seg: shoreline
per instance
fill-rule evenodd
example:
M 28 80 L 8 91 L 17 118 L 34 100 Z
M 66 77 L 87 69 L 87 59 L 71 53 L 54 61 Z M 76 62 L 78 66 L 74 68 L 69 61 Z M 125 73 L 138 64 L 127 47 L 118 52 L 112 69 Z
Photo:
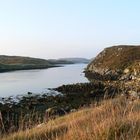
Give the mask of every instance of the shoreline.
M 115 97 L 118 94 L 119 90 L 115 87 L 108 85 L 104 85 L 106 84 L 99 82 L 95 82 L 97 83 L 80 83 L 68 85 L 63 85 L 54 90 L 59 92 L 61 94 L 56 94 L 48 96 L 47 94 L 39 95 L 35 95 L 30 92 L 28 92 L 27 96 L 22 96 L 19 101 L 20 102 L 10 101 L 10 97 L 5 104 L 0 103 L 0 110 L 3 117 L 3 121 L 6 125 L 7 133 L 12 124 L 18 131 L 18 123 L 20 122 L 21 114 L 23 118 L 27 117 L 28 120 L 32 114 L 32 113 L 39 114 L 41 118 L 41 122 L 43 122 L 43 119 L 45 116 L 46 111 L 51 110 L 50 115 L 51 113 L 51 117 L 55 118 L 57 116 L 61 116 L 85 106 L 90 106 L 91 103 L 97 103 L 104 99 L 105 93 L 108 93 L 106 97 L 106 99 Z M 9 120 L 6 119 L 8 114 Z M 11 125 L 11 120 L 15 120 L 12 123 Z M 53 90 L 52 91 L 54 94 Z M 106 88 L 106 92 L 105 91 Z
M 19 95 L 23 95 L 27 93 L 27 92 L 40 93 L 44 93 L 46 92 L 48 88 L 56 88 L 64 84 L 68 84 L 80 82 L 87 82 L 89 81 L 85 78 L 83 73 L 82 72 L 86 64 L 67 64 L 63 65 L 57 65 L 57 67 L 53 67 L 45 69 L 29 70 L 12 71 L 5 73 L 0 73 L 2 86 L 1 89 L 1 93 L 0 97 L 6 97 Z M 82 73 L 78 75 L 80 76 L 77 76 L 77 73 Z M 73 75 L 74 76 L 69 76 L 69 75 Z M 75 80 L 75 77 L 75 76 L 77 77 Z M 80 79 L 78 80 L 76 80 L 76 79 Z M 67 77 L 68 79 L 65 78 Z
M 17 69 L 10 69 L 9 71 L 9 69 L 2 71 L 0 69 L 0 73 L 4 73 L 17 71 L 28 70 L 39 70 L 52 68 L 59 67 L 63 67 L 63 65 L 53 65 L 55 66 L 51 66 L 47 67 L 49 66 L 44 67 L 40 67 L 34 68 L 35 67 L 31 68 L 23 68 L 19 69 L 21 68 Z

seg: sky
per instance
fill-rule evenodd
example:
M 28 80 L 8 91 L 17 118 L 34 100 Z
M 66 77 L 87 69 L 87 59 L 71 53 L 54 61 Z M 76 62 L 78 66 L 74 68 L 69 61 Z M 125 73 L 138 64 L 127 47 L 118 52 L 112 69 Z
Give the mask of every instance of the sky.
M 123 44 L 127 44 L 136 45 L 140 44 L 140 0 L 0 0 L 0 55 L 16 55 L 36 57 L 48 59 L 49 58 L 76 57 L 83 57 L 90 58 L 94 57 L 103 49 L 110 46 Z

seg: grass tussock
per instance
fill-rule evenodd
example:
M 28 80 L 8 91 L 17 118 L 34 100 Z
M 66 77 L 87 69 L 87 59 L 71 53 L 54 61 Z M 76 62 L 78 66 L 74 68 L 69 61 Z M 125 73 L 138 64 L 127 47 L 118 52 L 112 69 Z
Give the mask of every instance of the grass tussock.
M 93 106 L 89 108 L 85 108 L 78 111 L 62 117 L 52 120 L 45 124 L 41 124 L 41 125 L 29 130 L 24 131 L 20 131 L 14 134 L 7 136 L 3 137 L 2 140 L 127 140 L 139 140 L 140 138 L 140 101 L 137 101 L 130 103 L 124 98 L 122 97 L 120 98 L 113 99 L 106 101 L 102 102 L 99 106 Z

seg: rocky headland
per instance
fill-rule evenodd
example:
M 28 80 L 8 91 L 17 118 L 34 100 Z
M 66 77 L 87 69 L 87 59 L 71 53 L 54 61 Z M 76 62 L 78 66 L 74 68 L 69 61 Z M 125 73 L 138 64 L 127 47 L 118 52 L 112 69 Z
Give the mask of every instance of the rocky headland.
M 125 90 L 124 91 L 125 94 L 135 96 L 133 97 L 139 98 L 140 96 L 140 46 L 133 46 L 121 45 L 119 46 L 115 46 L 104 49 L 87 67 L 85 70 L 85 73 L 89 80 L 92 81 L 97 80 L 110 83 L 117 83 L 120 85 L 120 89 L 122 86 Z

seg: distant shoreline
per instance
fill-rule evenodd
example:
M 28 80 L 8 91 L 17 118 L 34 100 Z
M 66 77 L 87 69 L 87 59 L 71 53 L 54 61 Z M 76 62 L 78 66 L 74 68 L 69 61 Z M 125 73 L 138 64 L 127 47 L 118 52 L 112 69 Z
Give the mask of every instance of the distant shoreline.
M 16 71 L 29 70 L 40 70 L 52 68 L 57 67 L 63 67 L 63 65 L 56 65 L 48 67 L 44 67 L 32 68 L 28 68 L 14 69 L 9 69 L 2 71 L 0 69 L 0 73 L 3 73 Z
M 84 63 L 88 63 L 89 61 L 88 59 L 82 58 L 71 58 L 55 59 L 51 59 L 47 60 L 38 58 L 25 57 L 17 56 L 12 56 L 0 55 L 0 73 L 8 72 L 10 71 L 25 70 L 42 69 L 46 69 L 54 67 L 58 67 L 62 66 L 66 64 L 73 64 Z

